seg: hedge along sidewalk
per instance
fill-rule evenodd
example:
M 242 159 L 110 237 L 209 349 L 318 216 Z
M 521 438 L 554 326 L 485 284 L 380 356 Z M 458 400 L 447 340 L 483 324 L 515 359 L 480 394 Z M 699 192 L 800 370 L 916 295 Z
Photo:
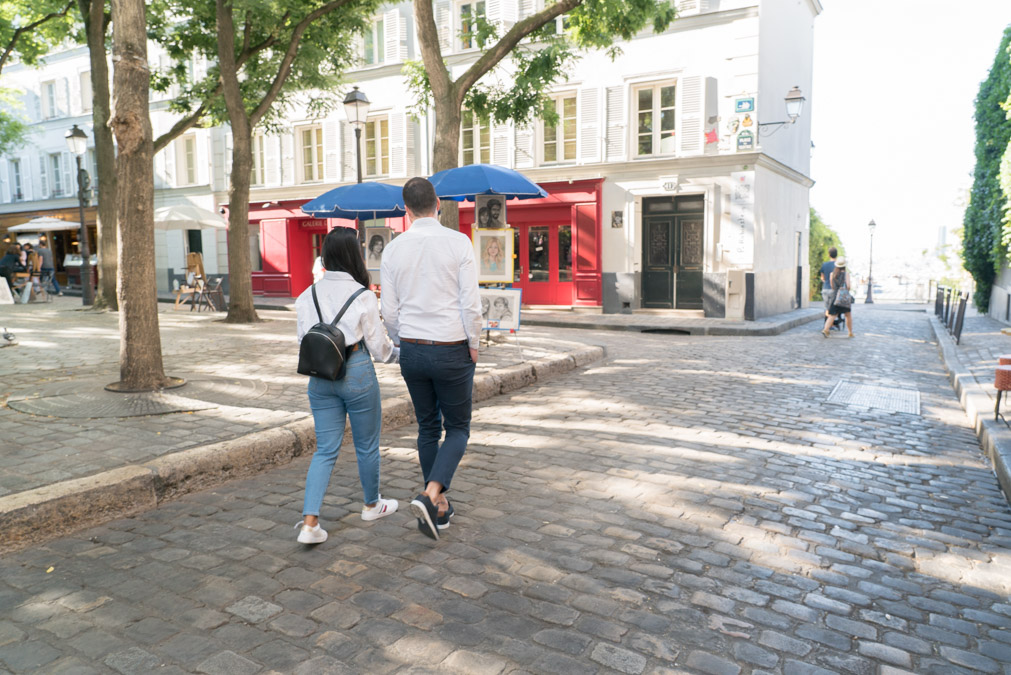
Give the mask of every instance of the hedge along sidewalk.
M 966 356 L 966 334 L 963 330 L 962 346 L 957 345 L 937 317 L 930 313 L 929 318 L 931 326 L 937 339 L 943 362 L 949 374 L 949 378 L 962 406 L 972 423 L 981 446 L 989 461 L 1007 500 L 1011 503 L 1011 431 L 1005 423 L 994 419 L 995 398 L 991 396 L 973 373 L 974 366 Z M 995 334 L 1008 344 L 1005 350 L 1011 352 L 1011 343 L 1005 335 Z M 998 359 L 992 358 L 992 366 L 996 367 Z M 980 373 L 981 364 L 977 363 L 974 368 Z M 993 350 L 983 347 L 984 354 Z M 988 371 L 992 377 L 993 368 L 989 368 Z M 974 350 L 979 356 L 979 346 Z
M 0 498 L 0 552 L 8 552 L 72 531 L 155 508 L 163 502 L 237 478 L 251 476 L 315 451 L 315 437 L 312 417 L 299 420 L 232 439 L 186 449 L 143 463 L 109 470 L 89 476 L 60 482 Z M 477 403 L 545 380 L 605 358 L 603 346 L 587 346 L 577 349 L 475 375 L 473 398 Z M 412 403 L 406 397 L 387 397 L 382 402 L 382 427 L 384 431 L 415 422 Z M 345 443 L 350 443 L 349 424 L 346 428 Z

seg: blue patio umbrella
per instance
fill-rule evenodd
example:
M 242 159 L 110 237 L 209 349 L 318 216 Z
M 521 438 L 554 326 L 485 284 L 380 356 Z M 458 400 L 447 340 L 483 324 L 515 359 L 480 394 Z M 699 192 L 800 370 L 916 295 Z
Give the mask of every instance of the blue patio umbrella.
M 546 191 L 522 174 L 514 170 L 499 166 L 487 164 L 473 164 L 437 172 L 430 179 L 439 198 L 460 201 L 474 201 L 476 195 L 501 195 L 508 199 L 527 199 L 548 197 Z
M 300 210 L 311 216 L 325 218 L 340 218 L 354 220 L 400 217 L 406 214 L 402 194 L 402 187 L 376 182 L 365 182 L 342 186 L 329 191 L 303 205 Z

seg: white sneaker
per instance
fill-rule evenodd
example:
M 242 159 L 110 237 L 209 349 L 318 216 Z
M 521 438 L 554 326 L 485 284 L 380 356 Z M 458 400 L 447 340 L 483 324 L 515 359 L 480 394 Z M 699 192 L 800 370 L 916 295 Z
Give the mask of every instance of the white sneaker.
M 384 499 L 380 496 L 376 504 L 372 507 L 363 506 L 361 516 L 363 520 L 368 521 L 375 520 L 391 514 L 397 511 L 398 507 L 398 500 L 390 499 Z
M 298 542 L 304 544 L 318 544 L 326 541 L 328 536 L 327 532 L 321 528 L 318 524 L 311 527 L 304 524 L 303 520 L 294 527 L 300 530 L 297 539 Z

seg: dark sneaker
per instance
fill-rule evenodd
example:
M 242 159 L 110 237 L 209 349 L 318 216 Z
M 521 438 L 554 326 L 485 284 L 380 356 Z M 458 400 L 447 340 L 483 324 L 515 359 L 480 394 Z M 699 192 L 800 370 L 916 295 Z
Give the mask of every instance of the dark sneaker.
M 420 494 L 410 502 L 410 506 L 412 513 L 417 517 L 419 530 L 423 533 L 437 541 L 439 538 L 438 528 L 436 523 L 438 518 L 437 508 L 426 495 Z
M 450 518 L 454 515 L 455 511 L 451 502 L 449 502 L 447 512 L 441 516 L 437 516 L 437 529 L 441 531 L 447 529 L 450 525 Z

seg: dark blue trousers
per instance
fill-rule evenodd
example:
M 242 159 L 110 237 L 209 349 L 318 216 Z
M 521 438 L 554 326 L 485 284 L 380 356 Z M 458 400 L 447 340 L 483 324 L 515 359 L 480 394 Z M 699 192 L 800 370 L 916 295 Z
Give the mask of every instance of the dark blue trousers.
M 425 483 L 432 481 L 439 482 L 448 490 L 457 467 L 464 454 L 469 438 L 475 365 L 470 356 L 468 345 L 429 345 L 401 342 L 400 363 L 401 371 L 411 397 L 418 423 L 418 455 Z

